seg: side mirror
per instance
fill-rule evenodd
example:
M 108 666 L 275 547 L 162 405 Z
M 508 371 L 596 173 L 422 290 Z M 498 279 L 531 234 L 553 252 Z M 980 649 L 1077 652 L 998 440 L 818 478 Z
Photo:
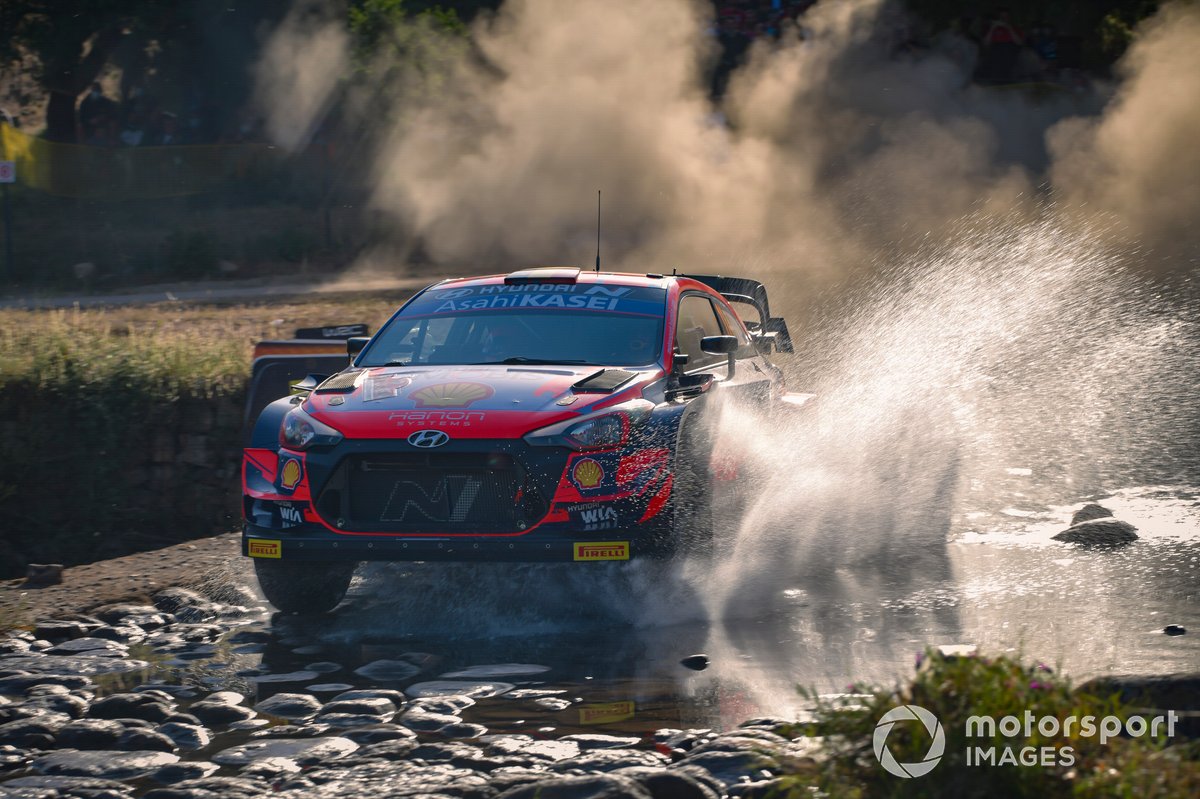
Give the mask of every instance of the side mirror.
M 708 391 L 712 386 L 715 379 L 713 375 L 705 373 L 704 374 L 686 375 L 680 376 L 677 384 L 666 392 L 666 397 L 668 401 L 694 398 Z
M 738 341 L 735 336 L 723 335 L 703 337 L 700 342 L 701 350 L 706 353 L 713 354 L 721 354 L 726 355 L 735 353 L 738 348 Z
M 363 350 L 370 339 L 367 337 L 355 336 L 347 339 L 346 344 L 347 352 L 351 359 L 358 355 Z

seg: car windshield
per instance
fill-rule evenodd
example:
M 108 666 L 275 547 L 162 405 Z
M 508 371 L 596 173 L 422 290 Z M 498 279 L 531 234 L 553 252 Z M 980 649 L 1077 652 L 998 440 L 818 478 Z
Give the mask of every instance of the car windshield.
M 663 341 L 665 292 L 661 289 L 598 286 L 594 284 L 483 286 L 468 289 L 433 290 L 416 299 L 379 332 L 358 363 L 363 366 L 441 364 L 572 364 L 607 366 L 636 366 L 652 364 L 659 359 Z

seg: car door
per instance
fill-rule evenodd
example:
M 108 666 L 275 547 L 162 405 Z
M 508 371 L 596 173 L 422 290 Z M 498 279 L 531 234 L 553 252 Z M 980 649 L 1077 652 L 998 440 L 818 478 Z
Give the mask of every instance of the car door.
M 675 352 L 688 356 L 688 361 L 683 370 L 685 374 L 712 374 L 715 379 L 714 389 L 719 392 L 723 400 L 730 399 L 762 406 L 769 402 L 773 377 L 744 328 L 725 304 L 699 292 L 686 292 L 681 295 L 676 317 Z M 727 355 L 704 353 L 699 344 L 704 337 L 730 335 L 738 339 L 738 348 L 734 355 L 732 375 Z

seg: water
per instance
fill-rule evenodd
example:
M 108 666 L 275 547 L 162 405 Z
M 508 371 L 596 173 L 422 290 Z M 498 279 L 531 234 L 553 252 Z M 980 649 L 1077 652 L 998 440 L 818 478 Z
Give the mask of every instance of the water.
M 222 647 L 208 660 L 159 667 L 158 676 L 216 687 L 254 687 L 246 668 L 288 673 L 325 660 L 342 666 L 313 683 L 371 684 L 354 670 L 377 659 L 409 659 L 422 671 L 396 688 L 472 666 L 518 663 L 545 666 L 546 671 L 505 678 L 519 693 L 481 700 L 463 715 L 492 729 L 548 736 L 595 730 L 643 735 L 659 727 L 728 727 L 754 715 L 793 716 L 804 708 L 796 686 L 838 693 L 854 682 L 891 683 L 911 673 L 915 655 L 928 646 L 959 644 L 1041 660 L 1080 680 L 1103 673 L 1163 673 L 1200 669 L 1200 483 L 1195 366 L 1200 352 L 1195 309 L 1083 235 L 1045 221 L 1014 225 L 977 224 L 840 299 L 807 331 L 790 371 L 793 388 L 818 392 L 822 408 L 817 419 L 781 417 L 769 422 L 729 408 L 721 432 L 739 461 L 742 487 L 721 519 L 724 547 L 711 563 L 514 565 L 374 564 L 363 567 L 347 601 L 329 617 L 307 620 L 275 616 L 254 625 L 273 634 L 263 653 L 238 653 Z M 1141 540 L 1121 550 L 1088 550 L 1051 541 L 1083 501 L 1099 501 L 1139 529 Z M 704 672 L 689 671 L 679 660 L 702 651 L 712 663 Z M 1191 630 L 1178 638 L 1161 633 L 1171 623 Z M 259 685 L 258 694 L 304 687 Z

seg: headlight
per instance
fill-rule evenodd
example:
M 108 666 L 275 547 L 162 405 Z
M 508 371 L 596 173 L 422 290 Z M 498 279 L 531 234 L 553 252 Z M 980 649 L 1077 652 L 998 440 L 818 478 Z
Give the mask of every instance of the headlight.
M 340 432 L 310 416 L 298 406 L 290 410 L 285 416 L 280 430 L 279 439 L 281 445 L 291 450 L 302 451 L 314 446 L 326 446 L 338 443 L 343 437 Z
M 615 448 L 623 445 L 627 442 L 631 428 L 641 423 L 655 406 L 644 399 L 636 399 L 603 410 L 582 419 L 572 419 L 531 432 L 523 439 L 532 446 L 559 446 L 578 451 Z

